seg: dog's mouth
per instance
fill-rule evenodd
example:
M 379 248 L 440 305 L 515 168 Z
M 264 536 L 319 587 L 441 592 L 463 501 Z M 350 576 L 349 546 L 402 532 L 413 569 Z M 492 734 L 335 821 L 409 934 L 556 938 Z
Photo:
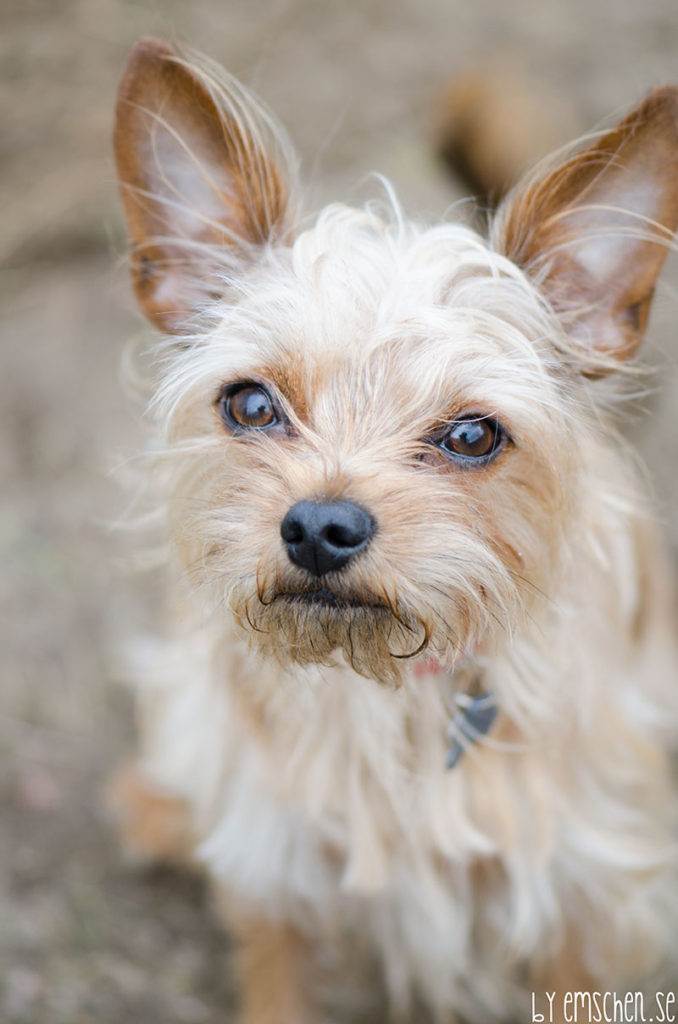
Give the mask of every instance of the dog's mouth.
M 275 595 L 274 600 L 287 602 L 292 605 L 307 606 L 334 609 L 340 611 L 348 609 L 360 609 L 386 610 L 387 606 L 385 602 L 373 596 L 368 597 L 352 592 L 339 593 L 327 587 L 293 591 L 280 591 Z
M 263 653 L 270 655 L 282 664 L 336 664 L 339 655 L 360 674 L 391 683 L 399 681 L 406 661 L 422 652 L 429 642 L 429 635 L 424 624 L 410 615 L 395 602 L 368 589 L 343 587 L 325 580 L 323 585 L 296 585 L 290 581 L 280 581 L 267 592 L 262 589 L 243 606 L 239 622 L 252 630 L 252 638 Z

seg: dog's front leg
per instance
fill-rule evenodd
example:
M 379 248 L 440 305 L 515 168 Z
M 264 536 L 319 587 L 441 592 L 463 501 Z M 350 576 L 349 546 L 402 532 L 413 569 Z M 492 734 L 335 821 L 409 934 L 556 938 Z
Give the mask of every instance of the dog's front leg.
M 229 916 L 229 926 L 237 945 L 235 961 L 240 994 L 241 1006 L 238 1024 L 319 1024 L 320 1014 L 314 997 L 312 951 L 307 940 L 290 925 L 273 923 L 261 917 Z
M 533 1021 L 541 1021 L 545 1024 L 567 1024 L 575 1019 L 575 1013 L 573 1009 L 575 996 L 583 1000 L 583 1005 L 587 1005 L 587 994 L 593 992 L 596 986 L 578 952 L 574 941 L 569 941 L 556 962 L 535 973 L 533 984 Z M 583 1019 L 581 1009 L 579 1019 Z
M 192 863 L 192 852 L 195 845 L 195 838 L 192 830 L 189 809 L 185 801 L 163 790 L 146 777 L 134 761 L 130 761 L 121 765 L 109 781 L 107 788 L 107 802 L 116 824 L 122 849 L 134 861 L 149 862 Z

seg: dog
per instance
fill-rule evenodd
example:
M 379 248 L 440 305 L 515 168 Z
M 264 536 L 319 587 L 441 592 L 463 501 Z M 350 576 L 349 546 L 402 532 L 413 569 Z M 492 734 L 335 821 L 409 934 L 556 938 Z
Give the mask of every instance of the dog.
M 155 487 L 166 516 L 175 599 L 172 627 L 139 686 L 141 751 L 117 784 L 124 841 L 151 856 L 191 859 L 206 871 L 235 942 L 242 1024 L 312 1024 L 359 1012 L 358 994 L 371 988 L 386 999 L 381 1019 L 423 1021 L 568 1020 L 568 999 L 641 991 L 676 964 L 676 792 L 671 770 L 678 718 L 674 604 L 668 564 L 632 456 L 617 432 L 616 410 L 629 387 L 657 279 L 678 222 L 678 88 L 657 88 L 618 124 L 528 175 L 500 205 L 485 237 L 456 222 L 428 226 L 406 220 L 393 194 L 359 208 L 330 204 L 313 221 L 302 218 L 294 152 L 273 117 L 216 63 L 147 38 L 131 54 L 118 94 L 115 151 L 129 236 L 133 289 L 144 313 L 162 333 L 151 412 L 157 431 Z

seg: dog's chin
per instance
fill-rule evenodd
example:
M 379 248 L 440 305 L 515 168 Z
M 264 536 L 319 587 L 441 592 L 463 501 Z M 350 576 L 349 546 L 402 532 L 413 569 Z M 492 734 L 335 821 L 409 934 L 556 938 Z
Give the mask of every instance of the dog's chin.
M 251 632 L 251 639 L 261 653 L 274 658 L 284 666 L 317 664 L 330 665 L 337 664 L 341 656 L 357 673 L 391 685 L 398 685 L 409 659 L 422 653 L 429 639 L 424 625 L 410 616 L 395 612 L 381 599 L 373 595 L 360 595 L 350 592 L 338 592 L 326 586 L 303 590 L 280 590 L 265 600 L 252 597 L 238 615 L 240 623 Z

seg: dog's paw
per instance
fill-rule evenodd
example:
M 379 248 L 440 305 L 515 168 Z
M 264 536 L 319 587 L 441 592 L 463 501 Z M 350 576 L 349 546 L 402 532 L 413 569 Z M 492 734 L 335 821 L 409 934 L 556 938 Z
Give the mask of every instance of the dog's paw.
M 133 761 L 121 765 L 111 778 L 106 788 L 106 798 L 107 806 L 116 825 L 124 855 L 133 863 L 144 865 L 159 862 L 190 863 L 194 842 L 188 809 L 184 801 L 157 788 L 143 774 Z

